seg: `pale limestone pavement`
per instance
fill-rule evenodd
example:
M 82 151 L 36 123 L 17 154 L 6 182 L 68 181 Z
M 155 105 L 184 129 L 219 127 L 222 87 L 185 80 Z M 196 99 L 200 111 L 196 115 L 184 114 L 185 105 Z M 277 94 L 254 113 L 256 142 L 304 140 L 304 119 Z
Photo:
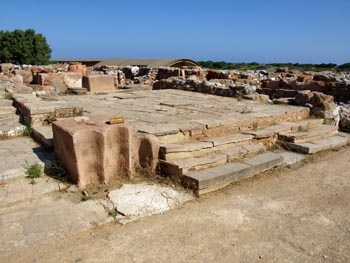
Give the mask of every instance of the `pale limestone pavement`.
M 202 130 L 207 127 L 214 127 L 228 125 L 234 126 L 245 121 L 250 121 L 259 118 L 279 116 L 289 113 L 298 113 L 309 110 L 304 108 L 283 105 L 275 105 L 265 104 L 247 100 L 241 101 L 231 98 L 177 90 L 156 90 L 154 91 L 116 92 L 100 95 L 85 95 L 77 97 L 71 96 L 67 96 L 61 99 L 69 101 L 71 105 L 84 108 L 85 114 L 90 115 L 106 114 L 123 116 L 126 120 L 134 125 L 136 130 L 144 132 L 152 133 L 156 135 L 167 134 L 176 134 L 182 131 L 191 131 Z M 248 114 L 244 114 L 244 110 L 248 108 L 252 111 Z
M 24 177 L 26 167 L 33 164 L 38 163 L 44 168 L 49 165 L 50 161 L 54 160 L 54 156 L 53 152 L 48 152 L 35 142 L 29 137 L 17 137 L 12 139 L 4 140 L 0 140 L 0 182 L 11 178 L 20 177 Z
M 143 217 L 164 212 L 192 199 L 193 195 L 181 190 L 170 187 L 146 184 L 128 184 L 119 189 L 114 190 L 109 193 L 109 198 L 83 201 L 82 196 L 77 188 L 59 182 L 46 176 L 42 176 L 34 181 L 26 178 L 17 178 L 1 183 L 0 188 L 0 244 L 0 253 L 8 251 L 13 252 L 25 248 L 31 248 L 37 245 L 49 243 L 91 228 L 114 221 L 125 224 Z
M 0 102 L 0 137 L 8 137 L 17 136 L 17 135 L 22 133 L 22 132 L 25 128 L 25 126 L 19 123 L 19 118 L 20 117 L 15 114 L 16 110 L 16 108 L 12 106 L 12 100 L 6 99 L 2 99 L 1 97 Z
M 113 220 L 106 212 L 102 205 L 97 201 L 91 200 L 75 204 L 63 196 L 57 197 L 50 195 L 40 195 L 36 198 L 30 198 L 26 197 L 23 201 L 11 206 L 1 207 L 0 212 L 0 225 L 1 223 L 0 233 L 2 246 L 0 248 L 0 252 L 8 251 L 12 251 L 40 244 L 44 244 L 56 239 L 63 238 L 79 231 L 86 230 L 103 223 Z

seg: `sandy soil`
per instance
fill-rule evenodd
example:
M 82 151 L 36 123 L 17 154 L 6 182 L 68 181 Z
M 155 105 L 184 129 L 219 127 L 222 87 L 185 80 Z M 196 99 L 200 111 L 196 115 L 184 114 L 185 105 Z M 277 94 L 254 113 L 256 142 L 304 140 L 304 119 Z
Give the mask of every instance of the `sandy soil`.
M 350 146 L 337 151 L 332 151 L 311 157 L 303 164 L 296 167 L 280 169 L 260 175 L 256 178 L 232 185 L 220 191 L 205 196 L 185 204 L 181 207 L 161 215 L 149 217 L 123 226 L 114 223 L 83 232 L 52 243 L 1 255 L 0 262 L 206 262 L 350 262 Z

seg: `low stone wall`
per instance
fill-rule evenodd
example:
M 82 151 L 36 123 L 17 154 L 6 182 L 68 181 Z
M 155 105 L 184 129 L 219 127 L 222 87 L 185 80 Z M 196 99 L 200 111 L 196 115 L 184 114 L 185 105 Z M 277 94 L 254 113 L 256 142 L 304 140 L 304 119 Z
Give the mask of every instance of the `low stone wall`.
M 99 183 L 107 183 L 114 177 L 127 176 L 131 177 L 136 172 L 143 169 L 148 169 L 148 171 L 154 171 L 158 162 L 159 142 L 153 135 L 134 133 L 133 129 L 128 123 L 114 124 L 108 124 L 108 116 L 104 116 L 83 117 L 79 117 L 61 120 L 53 123 L 54 147 L 57 158 L 67 171 L 71 180 L 82 188 L 90 184 Z
M 34 84 L 36 84 L 44 86 L 53 86 L 60 93 L 65 93 L 65 91 L 69 88 L 81 88 L 82 86 L 82 77 L 81 73 L 77 72 L 61 72 L 57 73 L 38 73 L 34 78 Z
M 21 122 L 24 124 L 33 126 L 40 125 L 44 125 L 56 120 L 58 118 L 64 118 L 78 116 L 82 115 L 83 109 L 77 106 L 71 105 L 67 102 L 62 100 L 58 100 L 46 101 L 34 96 L 31 94 L 22 94 L 14 96 L 13 105 L 21 116 Z

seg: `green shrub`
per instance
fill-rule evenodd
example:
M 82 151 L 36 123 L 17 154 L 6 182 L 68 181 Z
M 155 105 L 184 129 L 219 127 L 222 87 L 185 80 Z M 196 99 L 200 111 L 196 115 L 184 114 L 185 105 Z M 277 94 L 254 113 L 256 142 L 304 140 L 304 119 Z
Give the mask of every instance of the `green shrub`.
M 60 162 L 56 160 L 55 160 L 51 162 L 51 172 L 50 176 L 55 179 L 63 182 L 67 181 L 67 176 L 68 178 L 66 171 L 62 166 Z
M 42 173 L 42 166 L 40 164 L 36 163 L 35 164 L 29 165 L 27 163 L 26 172 L 25 170 L 26 178 L 32 179 L 40 177 Z
M 22 136 L 30 136 L 32 132 L 32 126 L 30 125 L 26 125 L 24 129 L 22 131 Z
M 11 93 L 5 93 L 4 95 L 4 99 L 11 100 L 13 99 L 13 94 Z

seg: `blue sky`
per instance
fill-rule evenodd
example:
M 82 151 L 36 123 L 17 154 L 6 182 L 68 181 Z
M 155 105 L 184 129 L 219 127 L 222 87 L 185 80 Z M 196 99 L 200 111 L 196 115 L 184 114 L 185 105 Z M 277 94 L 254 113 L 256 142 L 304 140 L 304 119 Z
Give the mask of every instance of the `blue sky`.
M 8 30 L 32 28 L 45 36 L 53 51 L 52 58 L 70 57 L 87 58 L 188 58 L 196 60 L 207 60 L 235 62 L 257 62 L 261 63 L 278 62 L 311 63 L 341 63 L 350 62 L 350 0 L 344 0 L 303 0 L 278 1 L 274 0 L 247 0 L 243 1 L 225 0 L 208 1 L 204 0 L 162 0 L 127 0 L 119 1 L 105 0 L 97 1 L 63 0 L 53 1 L 43 0 L 29 1 L 11 0 L 1 2 L 0 30 Z

